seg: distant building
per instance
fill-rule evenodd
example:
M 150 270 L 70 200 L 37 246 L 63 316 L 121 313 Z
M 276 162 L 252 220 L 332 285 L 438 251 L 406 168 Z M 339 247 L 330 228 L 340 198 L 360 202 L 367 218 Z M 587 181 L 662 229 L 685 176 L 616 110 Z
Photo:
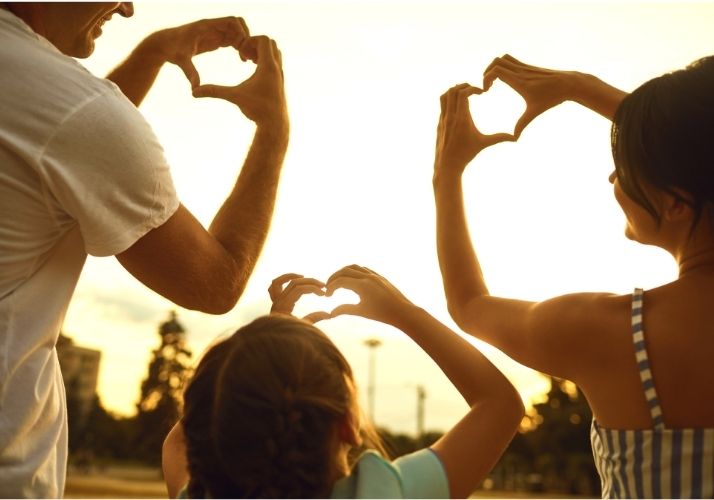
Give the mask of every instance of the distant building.
M 99 367 L 101 355 L 100 351 L 75 345 L 72 339 L 60 333 L 56 347 L 67 395 L 68 405 L 74 405 L 78 420 L 82 421 L 89 414 L 96 394 Z

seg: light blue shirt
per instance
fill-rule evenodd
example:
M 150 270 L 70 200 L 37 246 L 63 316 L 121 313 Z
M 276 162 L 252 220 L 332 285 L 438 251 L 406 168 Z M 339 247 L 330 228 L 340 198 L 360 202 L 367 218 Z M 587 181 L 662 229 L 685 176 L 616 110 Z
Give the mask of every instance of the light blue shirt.
M 339 480 L 334 485 L 331 498 L 335 499 L 352 498 L 450 498 L 447 476 L 440 458 L 430 448 L 426 448 L 401 457 L 392 462 L 388 461 L 375 451 L 370 450 L 361 455 L 351 471 L 350 475 Z
M 386 460 L 377 451 L 369 450 L 362 454 L 352 469 L 350 475 L 338 480 L 333 487 L 331 498 L 336 499 L 353 498 L 357 499 L 378 498 L 450 498 L 447 476 L 442 463 L 438 456 L 431 449 L 425 448 L 413 453 L 403 456 L 392 462 Z M 178 498 L 188 498 L 186 486 L 179 493 Z

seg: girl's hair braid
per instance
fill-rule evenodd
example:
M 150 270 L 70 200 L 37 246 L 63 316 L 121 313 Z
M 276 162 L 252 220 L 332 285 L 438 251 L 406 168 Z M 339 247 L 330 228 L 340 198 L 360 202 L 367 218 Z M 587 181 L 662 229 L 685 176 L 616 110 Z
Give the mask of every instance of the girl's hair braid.
M 186 438 L 190 480 L 188 491 L 190 497 L 249 497 L 253 498 L 326 497 L 330 495 L 337 464 L 338 423 L 347 416 L 352 416 L 356 409 L 352 371 L 344 357 L 327 336 L 311 324 L 289 316 L 273 315 L 260 318 L 237 331 L 232 337 L 212 347 L 201 361 L 184 395 L 185 412 L 183 423 Z M 383 451 L 378 439 L 368 444 Z

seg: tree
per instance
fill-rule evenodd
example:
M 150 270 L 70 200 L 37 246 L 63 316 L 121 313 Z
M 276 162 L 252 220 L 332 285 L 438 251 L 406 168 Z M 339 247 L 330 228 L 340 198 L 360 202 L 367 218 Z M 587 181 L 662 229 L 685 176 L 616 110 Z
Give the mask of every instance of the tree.
M 551 389 L 545 402 L 533 406 L 537 412 L 538 428 L 525 436 L 536 453 L 536 461 L 539 471 L 544 477 L 546 491 L 559 491 L 570 494 L 583 494 L 590 495 L 599 493 L 599 482 L 590 445 L 589 433 L 592 417 L 592 413 L 584 396 L 577 386 L 571 382 L 551 377 Z
M 190 359 L 192 354 L 186 345 L 184 327 L 178 322 L 176 313 L 171 311 L 169 319 L 160 325 L 158 333 L 161 339 L 160 346 L 154 350 L 148 369 L 148 374 L 141 386 L 141 398 L 137 406 L 136 433 L 134 442 L 136 457 L 153 464 L 159 464 L 160 460 L 162 443 L 168 432 L 178 419 L 181 411 L 182 391 L 190 375 Z
M 599 494 L 599 479 L 594 464 L 589 438 L 589 430 L 592 414 L 584 395 L 572 382 L 551 378 L 551 388 L 545 402 L 534 405 L 535 414 L 527 417 L 531 425 L 517 434 L 490 476 L 489 484 L 496 489 L 542 491 L 592 496 Z

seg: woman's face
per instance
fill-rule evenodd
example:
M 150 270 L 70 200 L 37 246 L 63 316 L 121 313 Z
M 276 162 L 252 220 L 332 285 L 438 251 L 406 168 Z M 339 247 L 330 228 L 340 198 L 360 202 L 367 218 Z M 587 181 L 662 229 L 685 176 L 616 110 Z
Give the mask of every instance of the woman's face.
M 616 171 L 613 171 L 608 180 L 613 184 L 614 195 L 626 218 L 625 235 L 628 239 L 644 244 L 657 245 L 659 229 L 658 221 L 647 210 L 627 195 L 622 189 L 618 181 Z

